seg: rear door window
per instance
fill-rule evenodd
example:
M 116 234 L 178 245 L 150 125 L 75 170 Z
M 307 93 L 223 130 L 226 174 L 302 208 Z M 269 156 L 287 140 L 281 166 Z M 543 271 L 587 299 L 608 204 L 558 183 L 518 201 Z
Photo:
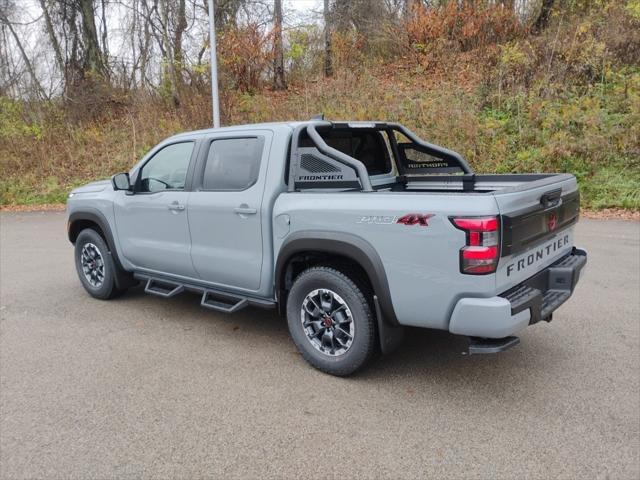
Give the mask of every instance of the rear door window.
M 213 140 L 210 144 L 205 167 L 202 186 L 203 190 L 218 190 L 235 191 L 244 190 L 256 183 L 259 173 L 264 141 L 261 137 L 253 137 L 249 138 L 234 138 Z

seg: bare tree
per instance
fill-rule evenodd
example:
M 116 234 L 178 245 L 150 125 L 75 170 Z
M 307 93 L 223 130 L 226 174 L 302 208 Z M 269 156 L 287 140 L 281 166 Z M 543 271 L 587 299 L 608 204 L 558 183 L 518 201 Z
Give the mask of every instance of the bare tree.
M 101 38 L 102 46 L 101 46 L 104 59 L 106 64 L 108 57 L 108 33 L 106 17 L 106 0 L 101 0 L 101 26 L 102 32 Z
M 282 0 L 274 0 L 274 87 L 277 89 L 286 89 L 286 84 L 284 74 L 284 59 L 283 36 L 282 26 L 283 22 L 282 5 Z
M 37 95 L 41 98 L 48 98 L 40 82 L 39 81 L 32 64 L 16 31 L 4 12 L 0 12 L 0 22 L 5 25 L 12 36 L 30 78 Z
M 59 41 L 55 33 L 51 17 L 48 9 L 44 0 L 39 0 L 45 22 L 46 31 L 53 49 L 57 65 L 64 80 L 64 84 L 66 85 L 66 67 Z
M 333 73 L 332 54 L 332 28 L 331 21 L 330 4 L 329 0 L 324 0 L 323 12 L 324 20 L 324 51 L 325 55 L 324 62 L 324 75 L 329 78 Z
M 187 84 L 204 87 L 203 79 L 207 71 L 203 64 L 208 46 L 206 0 L 30 0 L 40 8 L 37 17 L 27 20 L 32 27 L 19 22 L 19 12 L 28 17 L 32 12 L 19 8 L 23 0 L 0 0 L 0 11 L 6 21 L 0 20 L 0 89 L 15 96 L 49 97 L 56 94 L 82 108 L 88 103 L 96 107 L 110 96 L 108 85 L 131 89 L 143 88 L 163 92 L 179 106 Z M 276 88 L 286 88 L 284 53 L 282 0 L 216 0 L 216 25 L 221 35 L 229 28 L 248 24 L 259 25 L 263 36 L 272 20 L 279 35 L 274 35 L 273 50 L 275 56 L 273 81 Z M 31 47 L 36 41 L 39 47 L 35 52 Z M 263 77 L 266 72 L 262 70 L 254 74 Z M 114 25 L 113 19 L 121 20 L 119 25 Z
M 163 81 L 169 85 L 171 96 L 175 106 L 179 106 L 180 101 L 177 89 L 177 81 L 175 69 L 174 58 L 172 52 L 172 46 L 169 29 L 170 14 L 169 9 L 169 0 L 161 0 L 160 4 L 161 16 L 160 20 L 161 36 L 160 47 L 163 54 Z
M 83 55 L 84 65 L 84 73 L 91 73 L 100 77 L 107 77 L 107 71 L 105 63 L 103 59 L 103 53 L 100 47 L 95 21 L 94 4 L 94 0 L 77 0 L 81 16 L 82 24 Z
M 181 73 L 184 66 L 183 64 L 184 60 L 183 45 L 183 37 L 188 26 L 186 14 L 186 4 L 185 0 L 176 0 L 176 10 L 175 14 L 176 22 L 174 33 L 173 48 L 173 59 L 176 71 L 179 73 L 178 77 L 182 77 Z

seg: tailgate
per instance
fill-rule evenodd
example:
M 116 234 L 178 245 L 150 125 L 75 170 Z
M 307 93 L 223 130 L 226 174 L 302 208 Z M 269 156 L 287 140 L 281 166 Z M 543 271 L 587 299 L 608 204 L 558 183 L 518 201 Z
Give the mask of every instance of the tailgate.
M 573 246 L 573 225 L 578 221 L 580 204 L 577 182 L 573 175 L 560 174 L 541 180 L 522 184 L 515 188 L 499 191 L 494 193 L 501 217 L 502 230 L 501 245 L 501 256 L 496 274 L 497 288 L 502 291 L 511 288 L 537 273 L 571 251 Z

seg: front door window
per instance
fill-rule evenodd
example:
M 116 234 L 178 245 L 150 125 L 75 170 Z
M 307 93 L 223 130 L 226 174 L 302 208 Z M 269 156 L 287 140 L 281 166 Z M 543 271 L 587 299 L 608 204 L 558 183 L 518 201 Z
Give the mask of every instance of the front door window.
M 154 155 L 142 168 L 138 185 L 137 191 L 143 193 L 153 193 L 165 190 L 183 190 L 185 187 L 187 172 L 194 144 L 191 142 L 183 142 L 166 146 Z

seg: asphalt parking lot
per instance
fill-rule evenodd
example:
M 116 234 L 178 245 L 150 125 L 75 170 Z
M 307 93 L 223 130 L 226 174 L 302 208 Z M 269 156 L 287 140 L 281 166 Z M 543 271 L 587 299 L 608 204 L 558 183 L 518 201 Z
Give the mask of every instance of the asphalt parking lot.
M 197 297 L 186 295 L 171 299 L 155 299 L 137 290 L 109 303 L 91 299 L 83 290 L 74 271 L 72 249 L 65 236 L 65 218 L 63 213 L 2 214 L 0 218 L 0 478 L 190 478 L 206 476 L 220 478 L 417 478 L 591 478 L 638 479 L 640 475 L 640 226 L 637 222 L 581 220 L 575 241 L 589 252 L 589 263 L 574 297 L 557 312 L 552 323 L 533 326 L 521 335 L 522 344 L 496 356 L 462 356 L 466 341 L 442 332 L 411 330 L 400 352 L 381 358 L 359 375 L 344 379 L 331 377 L 309 368 L 290 341 L 285 322 L 272 312 L 252 308 L 227 317 L 199 308 Z

